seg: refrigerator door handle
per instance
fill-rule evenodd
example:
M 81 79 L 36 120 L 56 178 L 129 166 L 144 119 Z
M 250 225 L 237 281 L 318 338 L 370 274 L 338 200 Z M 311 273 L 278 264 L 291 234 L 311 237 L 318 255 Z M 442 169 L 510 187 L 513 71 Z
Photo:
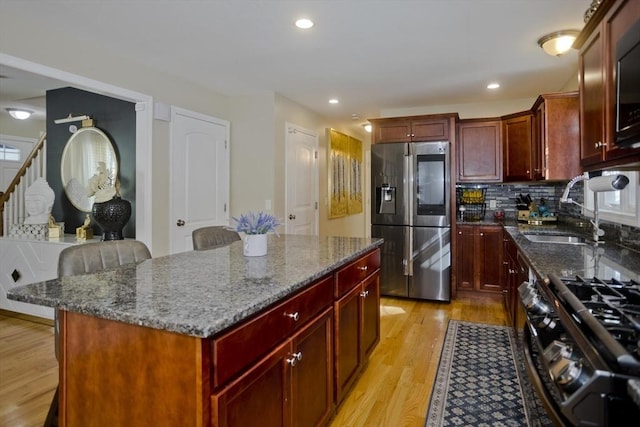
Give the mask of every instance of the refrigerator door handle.
M 406 251 L 405 255 L 406 259 L 405 275 L 412 277 L 413 275 L 413 244 L 414 240 L 413 236 L 414 232 L 413 227 L 408 227 L 408 235 L 405 241 L 405 245 Z
M 403 175 L 406 184 L 403 186 L 404 198 L 406 204 L 406 208 L 404 211 L 404 224 L 411 226 L 413 225 L 413 221 L 414 191 L 413 193 L 414 181 L 413 166 L 412 162 L 413 158 L 409 148 L 409 154 L 404 156 Z

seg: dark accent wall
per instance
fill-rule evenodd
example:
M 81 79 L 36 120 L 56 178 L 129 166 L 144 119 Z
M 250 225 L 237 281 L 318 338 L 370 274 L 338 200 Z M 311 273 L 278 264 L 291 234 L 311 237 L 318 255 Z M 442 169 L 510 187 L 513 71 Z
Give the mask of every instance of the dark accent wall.
M 52 213 L 56 221 L 65 223 L 65 233 L 75 234 L 75 229 L 83 223 L 86 214 L 75 208 L 68 199 L 62 186 L 60 171 L 60 165 L 63 151 L 67 141 L 72 135 L 69 131 L 69 124 L 55 124 L 54 120 L 73 115 L 87 115 L 94 119 L 94 126 L 103 131 L 110 139 L 115 149 L 118 160 L 118 177 L 120 181 L 122 198 L 129 201 L 132 206 L 132 216 L 122 231 L 125 238 L 135 238 L 135 228 L 136 206 L 135 200 L 136 188 L 135 178 L 136 166 L 136 121 L 135 104 L 125 101 L 69 87 L 47 91 L 46 96 L 46 104 L 47 118 L 46 122 L 47 140 L 47 180 L 56 195 Z M 98 236 L 102 235 L 102 229 L 92 220 L 94 235 Z M 74 122 L 75 126 L 81 127 L 81 122 Z

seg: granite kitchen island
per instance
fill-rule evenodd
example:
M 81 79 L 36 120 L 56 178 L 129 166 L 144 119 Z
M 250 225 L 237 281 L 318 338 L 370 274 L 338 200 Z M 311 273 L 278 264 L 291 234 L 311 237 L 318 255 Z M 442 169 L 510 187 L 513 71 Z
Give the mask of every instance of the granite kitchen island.
M 168 426 L 325 425 L 366 364 L 367 358 L 379 340 L 379 272 L 381 239 L 269 235 L 267 257 L 243 257 L 242 241 L 214 250 L 185 252 L 93 274 L 63 278 L 16 288 L 7 295 L 11 299 L 60 309 L 60 424 L 67 426 L 115 425 Z

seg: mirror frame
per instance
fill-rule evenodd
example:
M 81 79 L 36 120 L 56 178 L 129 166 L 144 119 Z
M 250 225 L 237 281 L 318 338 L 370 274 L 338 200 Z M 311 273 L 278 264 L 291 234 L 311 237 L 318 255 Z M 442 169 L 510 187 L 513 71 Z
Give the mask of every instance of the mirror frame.
M 114 185 L 118 175 L 118 162 L 116 150 L 108 136 L 98 128 L 92 126 L 79 129 L 68 139 L 63 151 L 60 164 L 60 173 L 62 186 L 68 199 L 75 208 L 82 212 L 91 212 L 96 193 L 88 196 L 87 185 L 92 177 L 97 175 L 98 162 L 104 162 L 112 185 Z

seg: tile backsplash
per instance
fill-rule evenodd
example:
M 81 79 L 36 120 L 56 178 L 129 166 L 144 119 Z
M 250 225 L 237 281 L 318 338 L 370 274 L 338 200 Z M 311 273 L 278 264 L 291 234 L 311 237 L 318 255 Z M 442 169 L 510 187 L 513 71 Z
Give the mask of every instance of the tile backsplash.
M 546 183 L 482 184 L 478 186 L 486 188 L 486 212 L 485 219 L 489 220 L 493 219 L 493 210 L 502 209 L 505 213 L 505 218 L 514 220 L 517 218 L 516 197 L 520 194 L 525 195 L 529 194 L 534 202 L 538 204 L 541 198 L 545 199 L 549 211 L 557 214 L 560 220 L 570 221 L 575 220 L 584 220 L 588 222 L 592 217 L 582 215 L 580 207 L 574 204 L 560 203 L 559 201 L 566 186 L 567 182 L 550 182 Z M 606 240 L 635 250 L 640 251 L 640 228 L 610 222 L 602 220 L 600 225 L 605 232 Z M 583 203 L 583 182 L 577 182 L 571 190 L 570 197 L 578 203 Z M 479 185 L 461 184 L 460 187 L 467 188 L 474 188 Z M 492 200 L 496 200 L 496 208 L 490 208 L 488 203 Z

